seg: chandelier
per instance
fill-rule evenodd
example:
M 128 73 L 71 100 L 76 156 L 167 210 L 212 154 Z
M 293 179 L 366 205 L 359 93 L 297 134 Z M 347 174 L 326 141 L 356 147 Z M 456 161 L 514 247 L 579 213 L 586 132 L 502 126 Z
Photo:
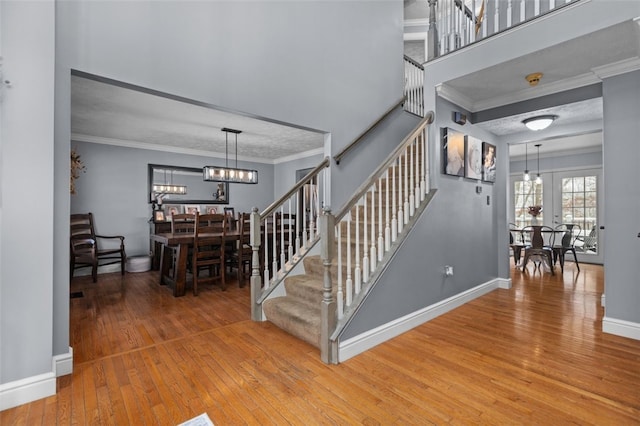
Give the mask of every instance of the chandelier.
M 258 184 L 258 174 L 257 170 L 237 168 L 237 146 L 238 134 L 242 133 L 242 131 L 224 127 L 221 129 L 225 134 L 225 142 L 226 146 L 225 151 L 225 167 L 213 166 L 205 166 L 203 169 L 203 180 L 205 181 L 226 182 L 233 183 Z M 228 134 L 230 133 L 235 134 L 235 167 L 229 167 L 228 160 Z

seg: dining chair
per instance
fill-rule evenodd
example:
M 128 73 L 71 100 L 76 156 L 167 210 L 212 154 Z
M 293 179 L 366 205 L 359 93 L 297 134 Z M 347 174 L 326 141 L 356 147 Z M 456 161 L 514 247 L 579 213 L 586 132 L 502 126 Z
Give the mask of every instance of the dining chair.
M 160 266 L 160 284 L 163 284 L 163 276 L 169 276 L 175 279 L 177 267 L 177 257 L 178 246 L 164 244 L 161 251 Z M 171 215 L 171 232 L 174 234 L 185 233 L 189 233 L 193 234 L 195 230 L 195 223 L 196 215 L 192 213 L 179 213 Z M 189 263 L 186 269 L 189 269 Z
M 249 278 L 251 274 L 252 252 L 252 248 L 250 244 L 250 223 L 251 213 L 239 213 L 238 219 L 240 236 L 238 242 L 236 251 L 231 252 L 227 260 L 227 265 L 231 268 L 237 268 L 237 278 L 240 287 L 244 287 L 244 280 Z
M 97 282 L 97 267 L 120 263 L 121 275 L 125 274 L 126 256 L 124 241 L 125 237 L 118 235 L 109 236 L 96 234 L 93 214 L 91 212 L 84 214 L 74 214 L 70 215 L 70 279 L 73 278 L 75 269 L 90 266 L 92 271 L 92 276 L 93 282 Z
M 196 216 L 195 235 L 194 240 L 192 261 L 193 271 L 193 290 L 194 296 L 198 296 L 198 286 L 201 284 L 220 281 L 222 290 L 226 290 L 225 275 L 225 251 L 227 224 L 226 223 L 226 215 L 222 214 L 203 214 Z M 209 272 L 207 276 L 201 276 L 201 272 L 205 270 Z
M 577 236 L 576 240 L 574 244 L 575 244 L 577 250 L 583 253 L 588 253 L 590 252 L 595 253 L 597 250 L 597 230 L 595 224 L 591 230 L 589 234 L 585 236 Z
M 577 238 L 581 233 L 581 227 L 577 224 L 561 224 L 554 228 L 562 234 L 561 241 L 553 245 L 554 265 L 558 259 L 560 260 L 561 270 L 564 271 L 565 254 L 568 252 L 573 252 L 574 261 L 578 271 L 580 271 L 580 269 L 576 254 L 575 242 Z
M 223 209 L 224 213 L 227 217 L 227 221 L 228 229 L 231 231 L 235 230 L 237 222 L 236 221 L 235 211 L 234 207 L 224 207 Z
M 546 260 L 553 276 L 555 275 L 553 262 L 554 230 L 548 226 L 527 226 L 521 230 L 525 240 L 529 239 L 531 243 L 524 248 L 524 258 L 522 264 L 522 271 L 525 272 L 528 261 L 533 257 L 537 257 L 541 260 L 534 266 L 539 269 L 541 263 Z
M 509 246 L 513 253 L 514 263 L 515 267 L 519 264 L 521 257 L 522 251 L 525 247 L 524 241 L 521 230 L 513 223 L 509 223 Z

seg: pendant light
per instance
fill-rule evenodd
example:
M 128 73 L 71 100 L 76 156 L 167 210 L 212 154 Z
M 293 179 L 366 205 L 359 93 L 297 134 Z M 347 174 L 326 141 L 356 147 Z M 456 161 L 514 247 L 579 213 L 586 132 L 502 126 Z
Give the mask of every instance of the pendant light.
M 523 178 L 525 182 L 529 182 L 530 180 L 530 176 L 528 168 L 528 163 L 527 148 L 527 144 L 525 144 L 525 169 L 524 173 Z
M 535 145 L 537 148 L 537 175 L 535 181 L 536 184 L 540 184 L 542 183 L 542 179 L 540 175 L 539 160 L 539 151 L 541 144 L 537 144 Z
M 213 166 L 205 166 L 203 169 L 203 180 L 205 181 L 226 182 L 233 183 L 258 184 L 258 175 L 257 170 L 245 169 L 241 169 L 237 167 L 237 146 L 238 134 L 242 133 L 242 131 L 224 127 L 221 129 L 225 134 L 225 141 L 226 145 L 225 156 L 225 167 Z M 235 134 L 235 147 L 236 167 L 229 167 L 228 162 L 228 134 L 230 133 Z

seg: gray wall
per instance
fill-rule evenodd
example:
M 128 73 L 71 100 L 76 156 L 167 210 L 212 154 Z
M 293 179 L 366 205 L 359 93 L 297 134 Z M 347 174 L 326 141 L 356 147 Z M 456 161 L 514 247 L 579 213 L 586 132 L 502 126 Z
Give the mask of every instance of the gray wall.
M 52 344 L 53 290 L 52 283 L 53 261 L 53 193 L 54 59 L 54 2 L 0 2 L 0 53 L 2 57 L 2 80 L 11 80 L 11 87 L 2 86 L 0 109 L 0 384 L 51 372 L 52 360 Z M 0 407 L 4 405 L 0 395 Z
M 71 196 L 71 213 L 94 212 L 97 232 L 106 235 L 124 235 L 127 256 L 146 254 L 149 250 L 149 235 L 150 227 L 148 222 L 151 217 L 151 204 L 147 204 L 148 196 L 147 187 L 149 163 L 156 164 L 201 168 L 205 165 L 214 164 L 223 164 L 219 158 L 204 157 L 92 143 L 77 142 L 73 141 L 72 145 L 80 155 L 87 170 L 76 180 L 77 194 Z M 255 185 L 229 184 L 229 204 L 221 205 L 234 207 L 236 212 L 249 212 L 253 206 L 263 209 L 273 201 L 274 165 L 239 161 L 238 166 L 259 170 L 259 184 Z M 216 184 L 200 182 L 204 185 L 209 185 L 214 190 Z
M 604 134 L 603 151 L 605 176 L 604 181 L 604 193 L 605 229 L 603 233 L 605 248 L 605 272 L 606 317 L 640 324 L 640 275 L 637 270 L 640 263 L 640 188 L 637 170 L 640 163 L 640 144 L 637 139 L 640 134 L 640 70 L 622 75 L 605 79 L 603 83 L 604 105 Z
M 504 160 L 499 163 L 497 180 L 503 182 L 494 184 L 442 174 L 438 154 L 441 149 L 440 128 L 449 127 L 487 142 L 496 143 L 494 136 L 470 124 L 459 126 L 451 121 L 452 111 L 462 111 L 445 100 L 437 99 L 437 119 L 429 134 L 438 136 L 429 140 L 431 172 L 437 187 L 438 191 L 423 215 L 419 219 L 395 258 L 367 298 L 367 303 L 357 313 L 341 336 L 342 341 L 347 339 L 491 280 L 500 275 L 497 260 L 499 255 L 495 226 L 495 217 L 501 206 L 495 199 L 495 194 L 502 189 L 508 174 L 504 167 Z M 507 156 L 506 147 L 498 144 L 496 159 L 500 160 Z M 444 277 L 444 265 L 454 266 L 454 276 Z M 478 185 L 483 189 L 481 194 L 475 193 Z M 488 196 L 492 200 L 489 206 L 486 201 Z

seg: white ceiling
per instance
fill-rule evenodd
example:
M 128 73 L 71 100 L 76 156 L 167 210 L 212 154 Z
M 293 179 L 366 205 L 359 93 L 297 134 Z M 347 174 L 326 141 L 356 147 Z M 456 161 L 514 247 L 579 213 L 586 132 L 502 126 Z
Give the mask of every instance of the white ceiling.
M 227 127 L 243 131 L 238 138 L 238 159 L 274 163 L 307 155 L 321 153 L 324 143 L 324 132 L 301 128 L 168 95 L 109 81 L 105 79 L 73 75 L 71 82 L 71 124 L 73 140 L 139 147 L 211 156 L 224 157 L 225 147 L 225 134 L 220 128 Z M 440 95 L 473 112 L 481 111 L 599 82 L 602 78 L 617 72 L 640 68 L 640 22 L 629 21 L 481 71 L 445 82 L 439 89 Z M 522 123 L 523 118 L 541 114 L 554 114 L 559 117 L 552 126 L 560 126 L 602 119 L 602 100 L 598 98 L 498 118 L 475 124 L 499 136 L 522 134 L 527 131 Z M 572 150 L 597 145 L 598 136 L 584 137 L 570 134 L 555 138 L 552 143 L 541 131 L 540 139 L 546 139 L 541 150 Z M 524 77 L 531 72 L 542 72 L 544 76 L 538 86 L 530 88 Z M 230 133 L 230 152 L 234 158 L 235 140 Z M 513 155 L 523 155 L 524 147 L 516 147 Z M 529 135 L 526 142 L 532 143 Z
M 238 159 L 270 163 L 322 152 L 325 137 L 322 132 L 299 128 L 252 116 L 228 111 L 208 105 L 146 90 L 136 90 L 127 85 L 73 75 L 71 79 L 71 128 L 73 140 L 144 148 L 218 157 L 225 157 L 226 133 L 220 130 L 225 127 L 240 130 L 237 147 Z M 235 160 L 235 134 L 229 133 L 229 158 Z

